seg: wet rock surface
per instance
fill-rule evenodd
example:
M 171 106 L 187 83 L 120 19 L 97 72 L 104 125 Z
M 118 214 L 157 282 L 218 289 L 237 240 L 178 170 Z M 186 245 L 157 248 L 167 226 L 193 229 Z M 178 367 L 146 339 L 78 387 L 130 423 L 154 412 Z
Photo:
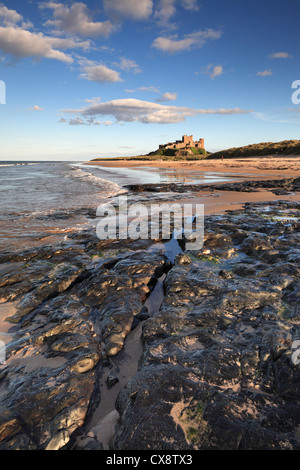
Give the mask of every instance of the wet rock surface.
M 91 231 L 71 236 L 65 244 L 41 249 L 37 256 L 33 253 L 24 252 L 24 263 L 20 262 L 23 256 L 11 254 L 11 263 L 2 265 L 1 294 L 1 311 L 14 312 L 3 316 L 7 333 L 0 338 L 6 342 L 6 360 L 0 369 L 0 449 L 39 449 L 56 450 L 64 447 L 70 442 L 72 435 L 82 428 L 89 414 L 89 410 L 99 399 L 97 392 L 97 382 L 102 363 L 119 352 L 123 347 L 126 336 L 130 333 L 135 318 L 142 309 L 144 300 L 155 284 L 156 269 L 163 269 L 165 262 L 164 254 L 148 255 L 143 249 L 145 241 L 137 241 L 133 246 L 136 250 L 130 251 L 127 242 L 99 241 Z M 109 381 L 110 388 L 118 380 L 112 376 Z
M 0 367 L 0 449 L 103 449 L 103 443 L 90 433 L 89 422 L 104 393 L 98 386 L 103 368 L 118 361 L 126 352 L 126 338 L 141 325 L 143 353 L 137 371 L 118 395 L 116 406 L 119 415 L 111 449 L 300 449 L 300 369 L 295 342 L 300 340 L 300 204 L 287 201 L 246 204 L 242 210 L 206 217 L 204 244 L 201 250 L 184 250 L 184 243 L 173 265 L 166 257 L 161 239 L 155 250 L 152 240 L 99 240 L 93 230 L 72 234 L 58 246 L 45 246 L 20 253 L 4 253 L 1 260 L 0 303 L 1 320 L 7 329 L 0 339 L 6 342 L 6 361 Z M 145 304 L 160 279 L 163 284 L 164 296 L 159 309 L 152 314 Z M 108 393 L 116 387 L 122 377 L 112 369 L 105 381 Z
M 169 272 L 165 281 L 165 297 L 159 312 L 145 322 L 143 329 L 144 354 L 139 371 L 119 394 L 116 406 L 122 418 L 118 422 L 114 440 L 114 449 L 162 449 L 169 450 L 194 449 L 300 449 L 299 435 L 300 413 L 299 394 L 300 372 L 292 342 L 300 339 L 299 306 L 299 262 L 293 262 L 298 257 L 300 229 L 298 204 L 274 203 L 267 206 L 260 204 L 247 204 L 245 210 L 233 212 L 224 216 L 212 216 L 206 220 L 206 238 L 202 252 L 185 252 L 184 257 L 190 257 L 190 263 L 182 263 L 182 256 L 178 257 L 174 268 Z
M 183 193 L 187 191 L 216 191 L 220 190 L 225 191 L 235 191 L 250 192 L 257 191 L 260 189 L 268 189 L 276 194 L 281 195 L 289 194 L 291 192 L 300 191 L 300 177 L 295 178 L 288 178 L 275 180 L 253 181 L 246 181 L 229 183 L 215 184 L 191 184 L 169 183 L 162 183 L 158 184 L 154 183 L 128 185 L 124 186 L 131 191 L 138 193 L 145 192 L 167 192 L 167 191 Z

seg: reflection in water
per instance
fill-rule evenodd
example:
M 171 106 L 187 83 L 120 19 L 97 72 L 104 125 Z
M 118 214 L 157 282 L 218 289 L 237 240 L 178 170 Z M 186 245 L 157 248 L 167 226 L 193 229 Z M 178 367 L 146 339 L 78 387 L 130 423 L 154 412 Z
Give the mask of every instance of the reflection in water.
M 232 181 L 233 175 L 229 175 L 225 176 L 219 173 L 207 172 L 200 172 L 195 170 L 172 168 L 159 168 L 159 183 L 166 183 L 170 182 L 174 183 L 193 184 L 204 184 L 218 182 L 222 182 L 228 181 L 228 176 Z M 156 171 L 150 167 L 144 168 L 147 171 Z
M 93 166 L 89 164 L 89 169 L 93 168 L 93 171 L 100 171 L 102 178 L 107 178 L 120 185 L 133 184 L 155 184 L 166 183 L 199 184 L 218 183 L 231 181 L 235 181 L 239 179 L 238 175 L 228 173 L 225 175 L 222 173 L 186 169 L 143 166 L 132 167 L 128 168 L 124 167 L 114 168 L 102 167 L 98 165 Z

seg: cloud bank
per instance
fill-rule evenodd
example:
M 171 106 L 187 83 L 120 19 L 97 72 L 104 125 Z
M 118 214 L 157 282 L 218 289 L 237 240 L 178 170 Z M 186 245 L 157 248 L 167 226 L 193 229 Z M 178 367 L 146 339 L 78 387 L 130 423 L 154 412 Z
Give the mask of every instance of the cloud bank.
M 220 39 L 222 32 L 219 30 L 215 30 L 210 28 L 203 31 L 198 31 L 185 35 L 182 39 L 178 39 L 177 35 L 170 37 L 159 37 L 155 39 L 152 45 L 153 48 L 169 53 L 175 53 L 203 47 L 207 41 L 211 40 Z
M 83 72 L 80 76 L 80 78 L 84 78 L 90 81 L 101 83 L 121 82 L 120 74 L 114 70 L 107 67 L 103 65 L 87 65 L 82 68 Z
M 61 38 L 45 35 L 41 32 L 32 32 L 28 30 L 33 26 L 30 22 L 26 22 L 23 17 L 14 10 L 10 10 L 2 4 L 0 4 L 0 50 L 6 54 L 9 54 L 17 58 L 21 58 L 32 57 L 36 59 L 44 58 L 53 59 L 67 63 L 73 63 L 73 58 L 61 50 L 80 48 L 86 50 L 90 47 L 90 41 L 82 41 L 77 38 Z
M 49 1 L 41 4 L 40 7 L 43 9 L 51 9 L 53 13 L 53 19 L 47 21 L 44 25 L 52 27 L 59 32 L 65 32 L 73 34 L 77 34 L 84 37 L 109 36 L 115 28 L 111 22 L 112 21 L 96 22 L 92 22 L 92 16 L 87 7 L 84 3 L 78 2 L 74 3 L 69 7 L 61 3 L 57 3 Z
M 164 105 L 157 103 L 135 99 L 117 99 L 103 103 L 98 103 L 88 107 L 80 109 L 66 109 L 61 111 L 64 113 L 77 114 L 86 119 L 98 116 L 107 116 L 114 117 L 117 122 L 138 122 L 148 124 L 166 124 L 182 122 L 189 116 L 193 116 L 201 114 L 205 114 L 209 115 L 216 114 L 226 115 L 251 113 L 251 111 L 237 108 L 231 109 L 197 109 L 186 107 L 181 107 Z

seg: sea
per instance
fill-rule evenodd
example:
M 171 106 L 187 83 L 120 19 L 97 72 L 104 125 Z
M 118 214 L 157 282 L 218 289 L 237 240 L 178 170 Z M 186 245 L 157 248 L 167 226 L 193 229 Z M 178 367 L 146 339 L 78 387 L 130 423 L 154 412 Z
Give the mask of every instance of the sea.
M 0 252 L 18 251 L 43 243 L 52 243 L 67 236 L 70 232 L 83 229 L 95 225 L 95 216 L 97 207 L 110 201 L 114 198 L 127 193 L 126 185 L 142 183 L 166 183 L 173 182 L 185 184 L 198 183 L 206 184 L 225 181 L 229 179 L 217 173 L 201 173 L 197 172 L 148 167 L 124 168 L 109 168 L 96 165 L 87 165 L 83 162 L 27 161 L 0 161 Z

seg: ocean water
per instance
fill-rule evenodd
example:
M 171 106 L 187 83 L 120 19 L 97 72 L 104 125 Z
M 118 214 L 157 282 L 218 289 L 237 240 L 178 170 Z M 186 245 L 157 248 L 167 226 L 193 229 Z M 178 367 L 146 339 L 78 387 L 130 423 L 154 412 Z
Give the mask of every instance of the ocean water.
M 109 201 L 112 196 L 124 193 L 124 189 L 116 183 L 101 177 L 101 170 L 92 168 L 85 170 L 78 163 L 60 162 L 2 162 L 0 164 L 0 250 L 16 250 L 39 243 L 43 239 L 50 242 L 58 238 L 63 234 L 73 229 L 79 229 L 88 224 L 90 219 L 95 213 L 96 208 L 101 204 Z

